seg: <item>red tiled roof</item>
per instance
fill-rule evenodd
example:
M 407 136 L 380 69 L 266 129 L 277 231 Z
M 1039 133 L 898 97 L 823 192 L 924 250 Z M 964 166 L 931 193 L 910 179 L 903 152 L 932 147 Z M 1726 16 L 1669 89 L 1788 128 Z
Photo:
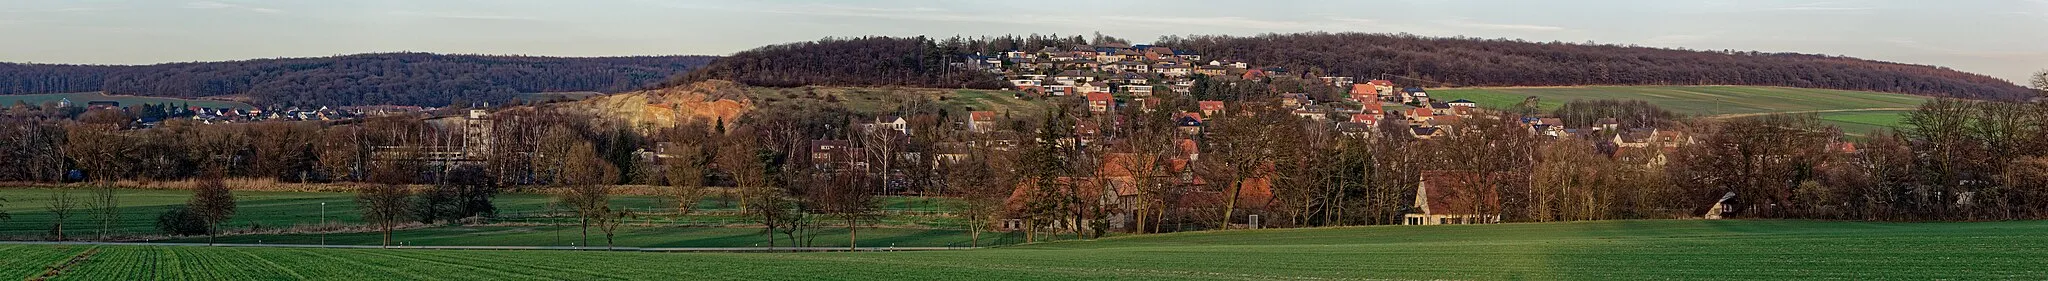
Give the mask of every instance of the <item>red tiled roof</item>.
M 991 111 L 971 111 L 970 114 L 970 121 L 990 121 L 994 120 L 995 116 L 995 112 Z
M 1110 153 L 1103 156 L 1101 168 L 1098 172 L 1100 177 L 1134 177 L 1133 169 L 1146 169 L 1151 166 L 1153 159 L 1139 154 L 1129 153 Z
M 1113 101 L 1113 95 L 1109 93 L 1101 92 L 1091 92 L 1086 94 L 1086 99 L 1089 101 Z
M 1428 206 L 1424 211 L 1428 214 L 1470 214 L 1483 205 L 1485 211 L 1498 212 L 1500 205 L 1500 198 L 1495 190 L 1489 187 L 1479 173 L 1466 171 L 1454 171 L 1435 170 L 1421 172 L 1421 186 Z M 1506 180 L 1503 176 L 1494 178 L 1498 180 Z
M 1135 178 L 1141 173 L 1147 177 L 1158 176 L 1149 171 L 1153 166 L 1154 158 L 1139 154 L 1127 153 L 1113 153 L 1104 156 L 1101 170 L 1097 175 L 1115 183 L 1118 195 L 1137 195 L 1140 191 L 1135 184 Z
M 1053 181 L 1056 186 L 1052 191 L 1057 192 L 1061 195 L 1078 192 L 1076 195 L 1084 200 L 1092 200 L 1101 196 L 1104 190 L 1101 185 L 1090 179 L 1082 178 L 1060 177 Z M 1040 193 L 1037 179 L 1028 179 L 1019 180 L 1010 197 L 1005 200 L 1004 204 L 1008 211 L 1013 213 L 1022 212 L 1033 197 L 1045 195 Z
M 1377 119 L 1377 115 L 1370 114 L 1366 113 L 1360 113 L 1356 114 L 1352 114 L 1351 118 L 1351 122 L 1367 122 L 1371 120 Z
M 1373 85 L 1363 84 L 1354 84 L 1349 92 L 1354 95 L 1365 94 L 1377 94 L 1377 89 Z
M 1245 179 L 1239 189 L 1238 198 L 1238 202 L 1240 207 L 1252 209 L 1262 209 L 1268 205 L 1273 198 L 1273 188 L 1271 179 L 1268 177 L 1257 177 Z

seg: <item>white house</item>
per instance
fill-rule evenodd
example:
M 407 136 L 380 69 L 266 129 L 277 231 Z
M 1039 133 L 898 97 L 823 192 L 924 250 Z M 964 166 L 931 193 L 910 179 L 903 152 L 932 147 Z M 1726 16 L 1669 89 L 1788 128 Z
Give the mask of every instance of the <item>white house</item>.
M 1150 96 L 1152 93 L 1153 87 L 1149 85 L 1120 85 L 1120 92 L 1128 93 L 1134 96 Z

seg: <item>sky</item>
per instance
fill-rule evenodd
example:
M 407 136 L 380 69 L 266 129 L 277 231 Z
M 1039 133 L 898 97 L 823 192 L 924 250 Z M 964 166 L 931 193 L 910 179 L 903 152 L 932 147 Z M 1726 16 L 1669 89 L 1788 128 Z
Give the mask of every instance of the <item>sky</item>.
M 2028 74 L 2048 68 L 2048 0 L 1836 1 L 1763 1 L 1729 0 L 1673 1 L 1479 1 L 1441 0 L 1339 1 L 1256 0 L 1098 1 L 1039 0 L 1011 1 L 878 1 L 440 0 L 0 0 L 0 61 L 83 64 L 142 64 L 407 51 L 472 54 L 510 54 L 551 56 L 724 55 L 762 45 L 835 37 L 868 35 L 949 37 L 1012 34 L 1109 35 L 1143 43 L 1167 35 L 1247 35 L 1317 31 L 1391 33 L 1574 42 L 1593 42 L 1707 50 L 1724 49 L 1833 54 L 1888 61 L 1943 66 L 2024 83 Z

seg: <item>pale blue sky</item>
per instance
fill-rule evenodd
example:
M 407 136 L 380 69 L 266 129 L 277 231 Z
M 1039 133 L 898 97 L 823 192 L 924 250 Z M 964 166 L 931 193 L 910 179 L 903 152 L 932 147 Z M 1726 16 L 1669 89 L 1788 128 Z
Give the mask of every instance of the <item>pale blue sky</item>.
M 58 63 L 135 64 L 402 51 L 565 56 L 727 54 L 759 45 L 817 39 L 825 36 L 908 35 L 1088 34 L 1095 32 L 1147 42 L 1165 34 L 1218 34 L 1249 35 L 1271 32 L 1331 31 L 1406 32 L 1422 35 L 1525 39 L 1535 41 L 1602 42 L 1699 49 L 1730 49 L 1837 54 L 1907 63 L 1940 65 L 2017 81 L 2048 64 L 2048 0 L 1858 1 L 1458 1 L 1452 0 L 1352 1 L 1253 0 L 1249 1 L 1076 1 L 1054 0 L 963 1 L 887 1 L 425 0 L 319 1 L 281 0 L 0 0 L 0 61 Z

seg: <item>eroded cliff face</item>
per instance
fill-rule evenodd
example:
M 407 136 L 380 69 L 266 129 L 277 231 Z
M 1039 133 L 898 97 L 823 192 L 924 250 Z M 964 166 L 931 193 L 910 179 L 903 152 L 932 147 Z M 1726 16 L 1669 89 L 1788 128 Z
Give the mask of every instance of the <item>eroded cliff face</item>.
M 755 108 L 754 104 L 747 96 L 743 85 L 729 81 L 711 80 L 680 86 L 599 96 L 575 102 L 561 104 L 559 110 L 575 111 L 610 117 L 615 124 L 625 125 L 645 134 L 655 128 L 671 127 L 683 122 L 714 122 L 722 120 L 730 127 L 743 115 Z

